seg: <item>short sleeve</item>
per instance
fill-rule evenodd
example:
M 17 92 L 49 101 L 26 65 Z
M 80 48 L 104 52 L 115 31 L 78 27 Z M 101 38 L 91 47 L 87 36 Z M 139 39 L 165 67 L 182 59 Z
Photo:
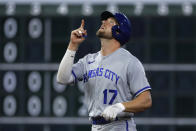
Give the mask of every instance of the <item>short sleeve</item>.
M 128 66 L 128 82 L 131 92 L 133 96 L 134 97 L 135 97 L 141 93 L 147 90 L 151 90 L 151 88 L 147 79 L 146 76 L 143 66 L 139 60 L 137 60 L 131 63 L 131 61 Z
M 75 80 L 82 80 L 83 78 L 83 77 L 85 70 L 85 65 L 83 64 L 85 64 L 84 60 L 85 62 L 85 57 L 80 59 L 79 60 L 77 63 L 73 64 L 72 69 L 72 75 L 74 76 Z

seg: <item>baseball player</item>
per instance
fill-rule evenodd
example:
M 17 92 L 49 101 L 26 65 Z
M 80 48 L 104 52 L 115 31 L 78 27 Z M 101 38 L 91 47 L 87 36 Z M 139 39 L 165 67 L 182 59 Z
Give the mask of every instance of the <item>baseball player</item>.
M 81 26 L 77 29 L 71 32 L 70 42 L 67 50 L 60 64 L 57 75 L 57 81 L 62 84 L 66 84 L 81 81 L 83 82 L 85 95 L 88 108 L 89 117 L 92 123 L 91 131 L 136 131 L 136 126 L 134 122 L 133 117 L 134 113 L 143 111 L 152 106 L 151 94 L 150 92 L 151 88 L 146 77 L 144 69 L 140 61 L 124 48 L 120 47 L 129 41 L 131 30 L 131 24 L 129 20 L 125 15 L 121 13 L 117 13 L 113 14 L 105 10 L 101 15 L 102 24 L 96 34 L 100 39 L 101 43 L 101 50 L 98 52 L 93 54 L 89 54 L 79 60 L 77 63 L 73 64 L 74 58 L 79 45 L 85 40 L 85 36 L 87 36 L 87 32 L 84 28 L 84 20 L 81 21 Z

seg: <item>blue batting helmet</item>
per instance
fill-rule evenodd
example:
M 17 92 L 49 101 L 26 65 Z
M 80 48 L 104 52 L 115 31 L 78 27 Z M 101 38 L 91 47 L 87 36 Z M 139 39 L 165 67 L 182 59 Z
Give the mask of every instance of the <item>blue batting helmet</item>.
M 118 13 L 112 14 L 112 13 L 108 11 L 103 11 L 105 12 L 102 12 L 101 16 L 101 20 L 106 20 L 111 17 L 115 18 L 118 23 L 118 25 L 113 26 L 112 29 L 112 35 L 116 40 L 120 42 L 121 45 L 123 45 L 127 42 L 129 41 L 131 33 L 131 23 L 129 19 L 123 14 L 122 13 Z

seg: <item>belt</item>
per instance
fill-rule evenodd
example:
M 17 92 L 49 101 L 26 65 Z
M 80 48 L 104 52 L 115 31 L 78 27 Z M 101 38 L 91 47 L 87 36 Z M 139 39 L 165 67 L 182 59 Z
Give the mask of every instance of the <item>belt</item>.
M 96 116 L 98 117 L 91 117 L 92 121 L 92 124 L 97 125 L 107 124 L 112 122 L 114 122 L 110 120 L 106 120 L 104 117 L 100 116 Z M 117 118 L 113 121 L 117 121 L 119 119 Z

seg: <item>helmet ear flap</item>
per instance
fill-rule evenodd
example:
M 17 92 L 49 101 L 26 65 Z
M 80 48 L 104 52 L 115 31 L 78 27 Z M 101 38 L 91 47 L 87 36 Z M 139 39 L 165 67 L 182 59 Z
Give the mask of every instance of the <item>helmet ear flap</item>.
M 120 26 L 118 25 L 114 25 L 112 28 L 112 35 L 116 40 L 120 41 L 121 44 L 125 44 L 123 43 L 122 42 L 123 38 L 124 39 L 121 33 Z
M 115 33 L 120 33 L 120 26 L 119 25 L 115 25 L 112 27 L 112 31 L 117 32 Z
M 115 39 L 119 40 L 118 39 L 120 36 L 120 29 L 119 25 L 114 25 L 112 28 L 112 35 Z
M 127 41 L 128 43 L 130 33 L 127 29 L 119 25 L 116 25 L 112 27 L 112 35 L 116 40 L 120 42 L 121 45 L 124 45 Z

